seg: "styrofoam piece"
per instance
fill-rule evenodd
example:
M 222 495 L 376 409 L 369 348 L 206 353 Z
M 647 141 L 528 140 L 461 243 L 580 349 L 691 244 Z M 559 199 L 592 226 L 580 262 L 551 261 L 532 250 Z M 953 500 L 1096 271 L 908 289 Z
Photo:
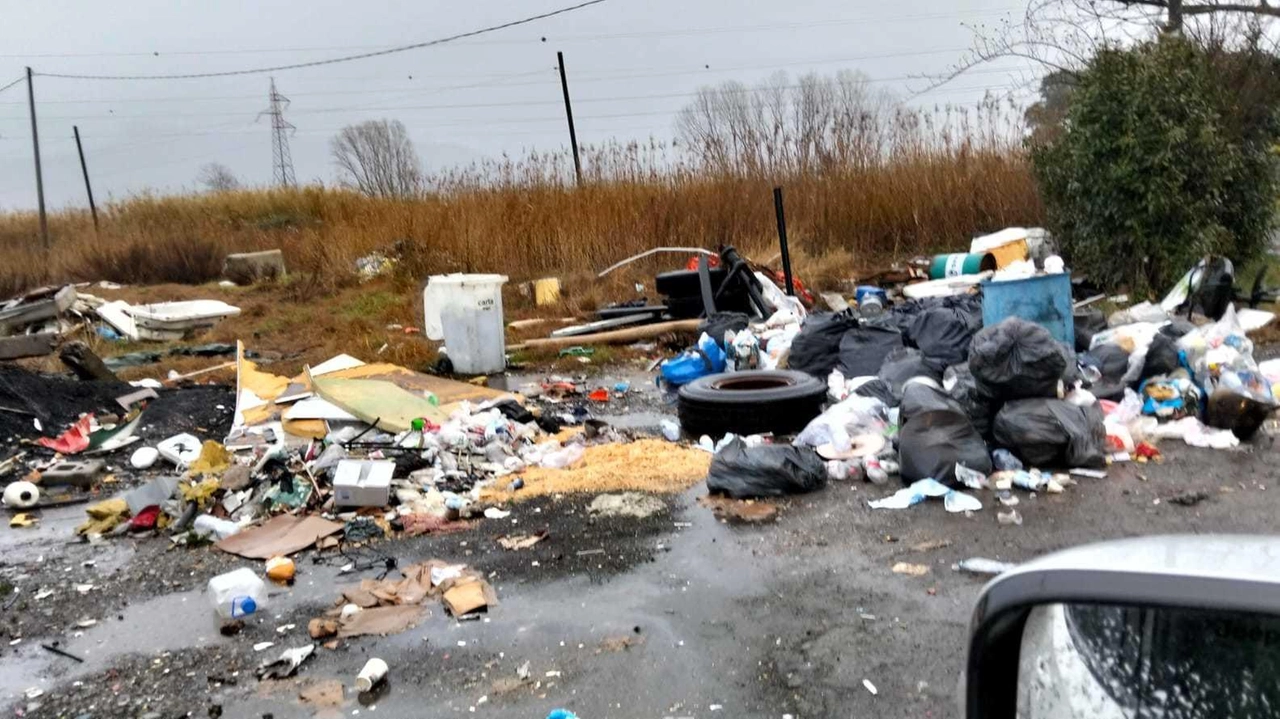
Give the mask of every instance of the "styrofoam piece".
M 171 437 L 157 444 L 156 448 L 161 456 L 178 467 L 183 469 L 199 457 L 202 447 L 202 443 L 200 439 L 188 433 L 183 433 Z
M 335 471 L 333 483 L 335 506 L 363 506 L 382 507 L 388 504 L 390 496 L 390 484 L 395 468 L 395 462 L 390 460 L 352 460 L 348 459 L 339 461 Z
M 355 421 L 359 419 L 338 406 L 319 397 L 312 397 L 298 401 L 284 413 L 284 420 L 317 420 L 340 421 Z

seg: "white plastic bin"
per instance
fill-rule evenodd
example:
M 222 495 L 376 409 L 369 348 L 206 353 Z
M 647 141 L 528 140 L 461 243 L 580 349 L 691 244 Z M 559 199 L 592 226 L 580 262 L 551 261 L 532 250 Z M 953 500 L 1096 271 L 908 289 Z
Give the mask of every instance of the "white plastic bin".
M 428 292 L 440 292 L 443 300 L 438 302 L 441 328 L 448 355 L 456 372 L 462 374 L 490 374 L 500 372 L 505 368 L 505 326 L 501 290 L 508 277 L 500 275 L 487 274 L 483 275 L 452 275 L 433 277 L 428 286 Z
M 426 285 L 423 290 L 424 326 L 424 332 L 428 339 L 439 341 L 443 339 L 443 328 L 441 320 L 441 310 L 448 301 L 450 296 L 450 291 L 456 282 L 456 278 L 464 276 L 459 274 L 439 275 L 429 277 Z

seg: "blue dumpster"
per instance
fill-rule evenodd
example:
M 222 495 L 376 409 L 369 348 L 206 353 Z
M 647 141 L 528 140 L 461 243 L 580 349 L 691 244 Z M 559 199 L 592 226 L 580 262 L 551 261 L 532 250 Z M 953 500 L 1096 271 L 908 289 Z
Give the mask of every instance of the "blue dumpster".
M 1074 345 L 1074 324 L 1070 277 L 1066 272 L 1006 281 L 986 281 L 982 283 L 983 299 L 983 326 L 992 326 L 1009 317 L 1016 317 L 1042 325 L 1059 341 Z

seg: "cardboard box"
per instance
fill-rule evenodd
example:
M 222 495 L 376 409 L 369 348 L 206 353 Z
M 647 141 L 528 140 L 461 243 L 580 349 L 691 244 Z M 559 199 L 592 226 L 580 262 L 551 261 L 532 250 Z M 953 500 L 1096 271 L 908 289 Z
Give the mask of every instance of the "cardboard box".
M 389 502 L 391 481 L 395 468 L 394 460 L 341 460 L 337 465 L 333 482 L 335 506 L 376 507 L 385 507 Z

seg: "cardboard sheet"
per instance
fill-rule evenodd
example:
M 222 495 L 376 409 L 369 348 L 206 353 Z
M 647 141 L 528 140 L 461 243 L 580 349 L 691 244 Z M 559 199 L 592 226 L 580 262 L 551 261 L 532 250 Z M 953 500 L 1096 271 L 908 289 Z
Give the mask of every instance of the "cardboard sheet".
M 285 514 L 279 515 L 256 527 L 244 530 L 215 544 L 218 549 L 249 559 L 267 559 L 274 556 L 285 556 L 310 547 L 319 539 L 342 531 L 343 525 L 317 516 L 299 517 Z
M 428 608 L 420 605 L 393 605 L 368 608 L 354 614 L 341 621 L 338 636 L 343 637 L 366 635 L 385 636 L 402 632 L 415 626 L 429 614 Z

